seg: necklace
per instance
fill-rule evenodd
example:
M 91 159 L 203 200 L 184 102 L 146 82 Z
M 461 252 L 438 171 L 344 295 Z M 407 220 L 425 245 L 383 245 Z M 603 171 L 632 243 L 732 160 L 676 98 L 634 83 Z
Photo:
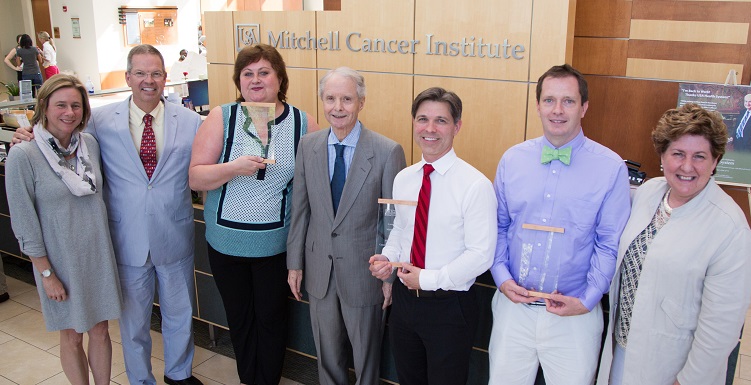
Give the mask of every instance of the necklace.
M 673 209 L 669 205 L 668 200 L 671 189 L 669 189 L 664 196 L 662 201 L 660 205 L 657 210 L 655 217 L 655 224 L 658 230 L 666 224 L 670 218 Z

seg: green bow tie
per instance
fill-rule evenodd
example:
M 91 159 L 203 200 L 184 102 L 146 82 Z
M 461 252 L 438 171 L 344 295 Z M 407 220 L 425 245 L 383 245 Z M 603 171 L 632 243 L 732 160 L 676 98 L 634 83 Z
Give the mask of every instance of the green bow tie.
M 546 145 L 544 145 L 542 150 L 541 161 L 542 164 L 547 164 L 556 159 L 566 165 L 570 165 L 571 155 L 571 147 L 568 147 L 560 149 L 554 149 Z

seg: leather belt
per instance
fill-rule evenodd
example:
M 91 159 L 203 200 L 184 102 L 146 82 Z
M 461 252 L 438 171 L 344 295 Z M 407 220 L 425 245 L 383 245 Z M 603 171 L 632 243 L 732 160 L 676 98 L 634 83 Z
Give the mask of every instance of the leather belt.
M 420 298 L 438 298 L 451 296 L 456 294 L 456 291 L 446 290 L 441 289 L 433 291 L 419 290 L 421 289 L 414 290 L 408 289 L 408 291 L 412 296 Z

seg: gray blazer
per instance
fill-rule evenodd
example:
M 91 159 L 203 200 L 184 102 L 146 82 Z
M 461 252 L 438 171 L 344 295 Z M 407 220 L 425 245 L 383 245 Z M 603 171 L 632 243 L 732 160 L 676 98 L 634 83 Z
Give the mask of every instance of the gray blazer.
M 130 132 L 129 123 L 129 112 L 130 98 L 122 102 L 93 109 L 91 118 L 85 130 L 97 138 L 101 149 L 102 166 L 105 179 L 104 198 L 108 210 L 111 236 L 118 263 L 131 266 L 143 266 L 150 252 L 154 265 L 164 265 L 180 260 L 194 253 L 194 233 L 193 210 L 190 189 L 188 185 L 188 171 L 193 141 L 201 121 L 198 114 L 174 103 L 164 102 L 164 147 L 151 181 L 147 177 Z
M 307 292 L 318 299 L 326 296 L 332 265 L 335 272 L 338 293 L 344 302 L 350 306 L 371 306 L 383 302 L 382 282 L 370 274 L 367 261 L 375 253 L 378 210 L 377 198 L 391 198 L 394 177 L 406 164 L 404 151 L 400 145 L 392 140 L 363 127 L 346 180 L 337 213 L 334 217 L 328 167 L 327 138 L 331 130 L 322 130 L 305 135 L 301 138 L 296 159 L 291 226 L 287 244 L 287 265 L 290 270 L 304 270 L 304 285 Z

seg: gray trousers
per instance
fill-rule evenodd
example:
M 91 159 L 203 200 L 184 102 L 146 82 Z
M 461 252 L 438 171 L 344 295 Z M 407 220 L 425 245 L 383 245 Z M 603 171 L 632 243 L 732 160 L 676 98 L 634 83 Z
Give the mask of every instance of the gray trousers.
M 338 296 L 333 267 L 326 296 L 322 299 L 318 299 L 312 296 L 309 297 L 311 318 L 314 340 L 318 354 L 318 361 L 319 381 L 321 385 L 348 385 L 348 361 L 346 343 L 348 338 L 352 346 L 354 367 L 358 385 L 377 385 L 379 381 L 380 349 L 382 337 L 381 326 L 383 310 L 381 304 L 363 307 L 350 307 Z

